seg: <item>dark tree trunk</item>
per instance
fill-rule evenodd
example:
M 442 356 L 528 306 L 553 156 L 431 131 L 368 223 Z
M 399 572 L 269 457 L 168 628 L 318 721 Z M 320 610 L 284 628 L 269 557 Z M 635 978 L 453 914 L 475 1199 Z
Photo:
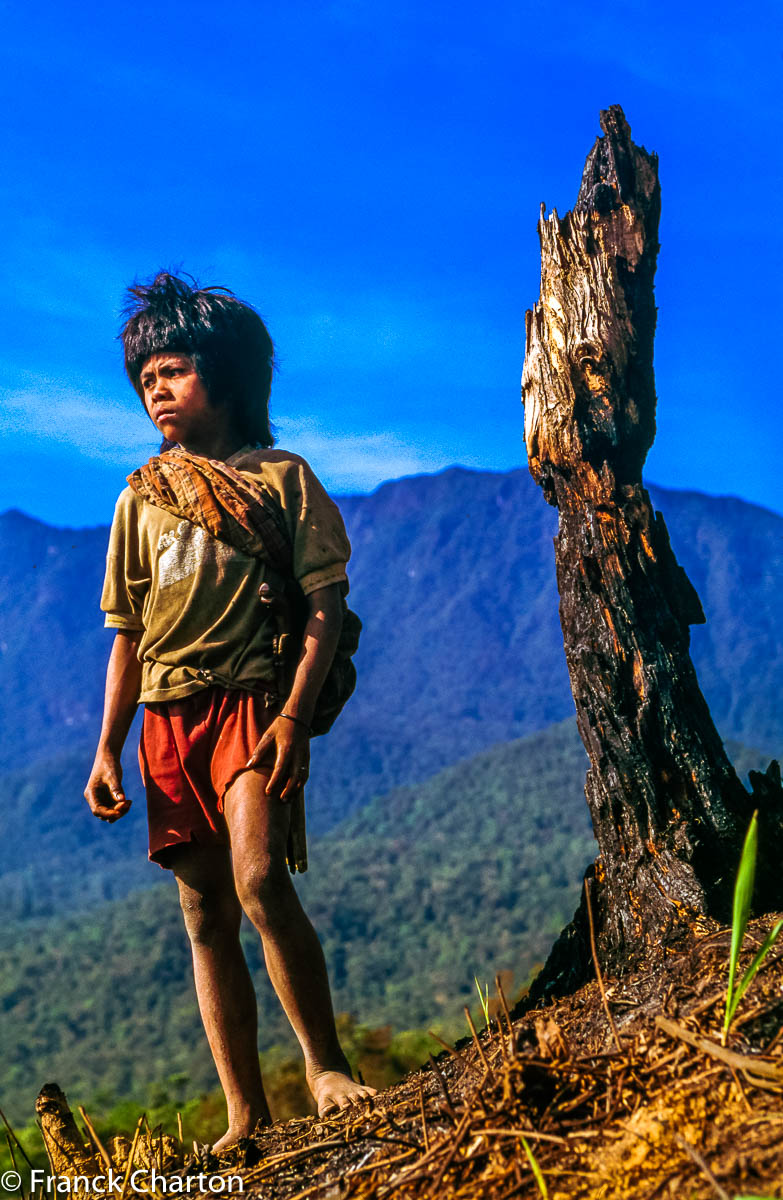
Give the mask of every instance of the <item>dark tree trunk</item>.
M 660 198 L 656 156 L 635 145 L 619 105 L 600 114 L 603 133 L 588 156 L 576 205 L 564 218 L 540 213 L 541 296 L 527 316 L 523 396 L 530 472 L 559 511 L 556 559 L 561 621 L 579 729 L 590 760 L 585 791 L 600 852 L 590 871 L 599 958 L 611 973 L 655 958 L 662 942 L 694 928 L 702 915 L 729 919 L 734 878 L 744 834 L 754 808 L 758 808 L 762 850 L 756 896 L 759 910 L 781 906 L 782 794 L 777 763 L 763 776 L 753 775 L 753 796 L 747 793 L 730 764 L 699 687 L 689 653 L 689 625 L 705 621 L 697 594 L 673 554 L 662 515 L 654 512 L 641 481 L 642 465 L 656 433 L 653 349 L 656 314 L 654 292 Z M 563 992 L 583 982 L 591 969 L 584 897 L 572 924 L 563 932 L 534 988 L 537 996 Z

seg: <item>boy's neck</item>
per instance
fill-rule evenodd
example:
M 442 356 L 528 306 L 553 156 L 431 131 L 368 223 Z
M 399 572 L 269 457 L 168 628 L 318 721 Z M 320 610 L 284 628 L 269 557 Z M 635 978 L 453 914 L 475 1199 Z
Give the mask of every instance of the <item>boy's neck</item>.
M 247 444 L 246 440 L 234 440 L 217 444 L 211 443 L 207 446 L 198 446 L 191 443 L 187 444 L 180 443 L 183 449 L 192 454 L 222 462 L 226 461 L 234 455 Z
M 213 459 L 219 461 L 225 461 L 235 454 L 247 444 L 247 438 L 243 436 L 232 426 L 213 428 L 207 435 L 200 437 L 189 437 L 180 444 L 182 448 L 193 454 Z

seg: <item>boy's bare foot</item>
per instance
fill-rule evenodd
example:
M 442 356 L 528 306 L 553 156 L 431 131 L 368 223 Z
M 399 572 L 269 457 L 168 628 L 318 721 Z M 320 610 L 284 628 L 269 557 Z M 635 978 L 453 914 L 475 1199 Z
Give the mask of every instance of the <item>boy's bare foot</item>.
M 307 1083 L 316 1102 L 319 1116 L 323 1117 L 346 1108 L 351 1104 L 358 1103 L 376 1094 L 376 1089 L 356 1082 L 345 1072 L 337 1070 L 321 1070 L 307 1075 Z
M 271 1118 L 261 1118 L 257 1120 L 229 1126 L 225 1134 L 216 1141 L 211 1147 L 213 1153 L 218 1154 L 237 1143 L 240 1139 L 251 1137 L 259 1124 L 263 1127 L 271 1125 Z

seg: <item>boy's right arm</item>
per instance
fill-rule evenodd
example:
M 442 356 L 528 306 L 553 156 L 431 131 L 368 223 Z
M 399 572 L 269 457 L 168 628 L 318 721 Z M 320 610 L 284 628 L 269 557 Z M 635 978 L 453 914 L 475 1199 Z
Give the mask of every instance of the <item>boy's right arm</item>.
M 107 669 L 103 722 L 96 756 L 84 794 L 86 800 L 94 815 L 101 820 L 114 822 L 125 814 L 130 806 L 122 788 L 121 752 L 138 704 L 142 667 L 137 655 L 141 632 L 119 630 L 116 634 Z

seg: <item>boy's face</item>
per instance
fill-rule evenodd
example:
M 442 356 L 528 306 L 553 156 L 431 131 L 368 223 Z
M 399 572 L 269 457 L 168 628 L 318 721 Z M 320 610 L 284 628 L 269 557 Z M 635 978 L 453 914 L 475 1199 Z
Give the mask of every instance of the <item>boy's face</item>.
M 166 439 L 196 451 L 213 437 L 217 426 L 222 426 L 223 418 L 221 410 L 210 404 L 206 388 L 189 356 L 178 353 L 161 353 L 150 356 L 144 364 L 140 376 L 145 406 L 153 422 Z

